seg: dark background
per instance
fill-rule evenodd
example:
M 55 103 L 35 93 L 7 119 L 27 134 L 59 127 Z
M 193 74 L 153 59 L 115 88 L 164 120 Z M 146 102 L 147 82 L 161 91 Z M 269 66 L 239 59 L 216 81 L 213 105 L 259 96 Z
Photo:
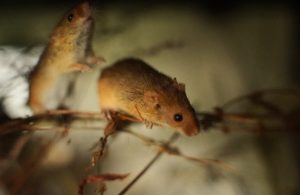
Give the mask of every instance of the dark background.
M 269 83 L 265 85 L 264 80 L 273 74 L 273 69 L 278 70 L 272 63 L 272 59 L 277 57 L 272 48 L 272 44 L 273 40 L 268 39 L 269 34 L 271 38 L 272 29 L 277 29 L 276 24 L 272 24 L 270 29 L 254 26 L 256 30 L 250 31 L 258 34 L 253 35 L 254 39 L 249 41 L 242 39 L 245 37 L 250 39 L 251 35 L 241 29 L 242 36 L 235 40 L 229 40 L 228 45 L 232 44 L 230 41 L 237 42 L 232 45 L 237 44 L 236 48 L 228 46 L 232 51 L 238 58 L 235 62 L 234 69 L 241 74 L 241 82 L 245 81 L 245 90 L 236 93 L 235 95 L 231 94 L 231 86 L 227 85 L 228 83 L 221 81 L 230 80 L 231 75 L 227 69 L 223 67 L 222 63 L 210 72 L 210 64 L 201 63 L 201 57 L 196 59 L 194 68 L 198 66 L 199 69 L 189 69 L 185 72 L 190 64 L 184 64 L 174 68 L 172 63 L 170 63 L 171 68 L 167 68 L 157 65 L 157 69 L 171 70 L 167 74 L 175 74 L 176 71 L 172 70 L 177 68 L 179 72 L 183 72 L 182 81 L 184 78 L 191 77 L 188 72 L 198 72 L 205 71 L 212 74 L 211 77 L 216 80 L 220 79 L 220 86 L 216 86 L 216 89 L 204 90 L 211 80 L 200 77 L 198 78 L 191 78 L 192 81 L 186 81 L 188 92 L 196 97 L 200 104 L 197 108 L 202 109 L 206 106 L 211 109 L 211 105 L 207 106 L 205 102 L 216 97 L 220 104 L 231 98 L 236 96 L 236 94 L 242 95 L 246 91 L 250 92 L 258 89 L 262 86 L 272 87 L 276 88 L 281 81 L 276 82 L 277 77 L 274 77 L 274 85 Z M 277 133 L 257 136 L 250 133 L 248 134 L 241 131 L 234 133 L 227 135 L 221 133 L 216 135 L 210 132 L 201 134 L 197 138 L 190 140 L 186 138 L 182 138 L 183 142 L 178 145 L 181 147 L 186 147 L 185 151 L 188 153 L 195 151 L 202 151 L 204 146 L 209 148 L 203 154 L 214 153 L 214 147 L 217 154 L 213 157 L 221 160 L 232 159 L 238 158 L 242 164 L 253 163 L 242 156 L 251 153 L 254 145 L 255 152 L 261 156 L 262 161 L 253 162 L 254 166 L 257 162 L 262 162 L 269 177 L 270 183 L 273 187 L 275 191 L 285 185 L 290 180 L 296 180 L 297 186 L 289 191 L 288 188 L 286 195 L 300 195 L 299 191 L 300 181 L 295 177 L 290 177 L 289 172 L 284 170 L 294 170 L 293 176 L 297 175 L 300 176 L 300 171 L 299 166 L 289 169 L 291 164 L 293 167 L 300 159 L 299 153 L 300 149 L 299 134 L 293 134 Z M 157 6 L 163 5 L 173 7 L 191 7 L 191 12 L 200 12 L 206 14 L 208 22 L 218 27 L 222 35 L 222 28 L 228 26 L 228 18 L 237 17 L 242 13 L 237 13 L 243 8 L 248 7 L 254 11 L 252 16 L 258 25 L 267 25 L 261 10 L 269 11 L 272 8 L 282 8 L 283 12 L 287 10 L 292 20 L 292 27 L 284 36 L 288 35 L 288 38 L 282 38 L 285 40 L 291 40 L 291 45 L 286 52 L 288 56 L 284 64 L 279 65 L 288 69 L 286 77 L 289 78 L 289 85 L 285 83 L 278 87 L 300 87 L 300 25 L 299 8 L 296 1 L 218 1 L 158 1 L 117 1 L 105 0 L 101 1 L 91 1 L 96 5 L 96 9 L 100 11 L 115 7 L 120 7 L 130 14 L 133 12 L 142 12 L 151 8 L 153 9 Z M 0 45 L 7 45 L 28 46 L 28 44 L 45 44 L 51 30 L 66 9 L 74 5 L 76 1 L 63 1 L 56 0 L 50 1 L 43 1 L 34 0 L 30 1 L 9 1 L 1 2 L 0 9 L 0 28 L 4 36 L 0 36 Z M 61 168 L 69 174 L 75 170 L 77 171 L 85 165 L 82 161 L 89 161 L 89 154 L 85 151 L 83 152 L 85 156 L 76 154 L 77 155 L 73 163 L 74 169 L 68 170 L 68 166 Z M 252 186 L 247 184 L 248 181 L 237 178 L 234 182 L 242 189 L 247 189 L 242 193 L 247 195 L 251 193 Z M 126 25 L 119 31 L 119 33 L 117 28 L 115 35 L 114 29 L 101 30 L 98 32 L 110 34 L 112 40 L 128 30 Z M 224 177 L 210 173 L 205 181 L 209 184 L 216 182 Z M 249 51 L 245 49 L 251 41 L 257 41 L 259 47 L 253 49 L 257 51 Z M 185 169 L 176 163 L 172 163 L 175 168 L 170 167 L 168 174 L 175 179 L 172 171 L 176 172 L 177 169 Z M 190 56 L 183 56 L 180 50 L 172 54 L 178 54 L 178 56 L 174 55 L 174 63 L 182 58 L 190 58 Z M 152 60 L 155 62 L 160 62 L 165 63 L 165 58 L 169 59 L 167 55 L 162 57 L 158 55 L 158 60 Z M 93 134 L 84 142 L 89 142 L 89 139 L 98 139 L 99 134 Z M 247 170 L 249 175 L 258 170 L 249 166 Z M 193 81 L 199 79 L 199 91 L 198 87 L 192 87 Z M 247 61 L 253 53 L 258 55 L 252 55 L 259 58 L 249 62 Z M 98 38 L 99 51 L 101 51 L 101 44 L 105 38 Z M 130 158 L 133 162 L 138 164 L 134 157 L 138 156 L 138 152 Z M 151 186 L 153 178 L 145 182 L 147 187 Z M 125 148 L 131 143 L 126 140 L 123 145 L 118 145 Z M 77 139 L 82 140 L 81 136 L 86 136 L 90 133 L 83 132 Z M 130 152 L 141 145 L 131 145 Z M 142 153 L 138 158 L 142 159 L 149 157 Z M 259 179 L 253 176 L 253 178 L 244 175 L 248 180 Z M 255 15 L 255 9 L 260 10 L 258 18 Z M 120 159 L 125 165 L 129 159 Z M 84 147 L 75 142 L 74 147 Z M 205 53 L 205 46 L 199 51 Z M 218 52 L 218 47 L 210 50 Z M 119 154 L 114 153 L 119 161 Z M 224 142 L 224 145 L 213 145 Z M 290 159 L 295 159 L 296 162 L 290 162 Z M 274 17 L 276 17 L 276 13 L 271 11 Z M 219 69 L 221 73 L 214 75 Z M 195 186 L 200 185 L 192 180 L 191 183 L 195 182 Z M 276 40 L 274 40 L 276 47 L 281 47 L 277 45 Z M 160 170 L 165 172 L 165 166 Z M 142 190 L 134 194 L 141 194 Z M 210 42 L 216 41 L 212 39 L 207 41 Z M 264 48 L 271 51 L 262 51 Z M 199 34 L 193 34 L 196 38 Z M 189 89 L 197 89 L 193 92 Z M 171 19 L 176 21 L 176 17 Z M 279 21 L 275 19 L 269 21 Z M 128 44 L 128 49 L 132 46 Z M 131 17 L 136 16 L 133 13 Z M 109 46 L 109 43 L 103 47 Z M 54 169 L 53 171 L 61 172 Z M 42 17 L 38 18 L 39 14 Z M 111 60 L 108 55 L 108 60 Z M 183 76 L 186 72 L 186 77 Z M 277 190 L 280 195 L 280 190 Z M 218 62 L 223 60 L 221 58 Z M 201 69 L 202 66 L 206 68 Z M 280 13 L 277 16 L 280 17 Z M 132 18 L 134 21 L 136 18 Z M 32 32 L 36 32 L 34 35 Z M 117 44 L 116 51 L 118 49 Z M 133 50 L 129 50 L 129 53 Z M 91 81 L 87 79 L 89 83 Z M 210 140 L 207 142 L 204 140 Z M 224 56 L 226 57 L 227 52 Z M 207 91 L 212 93 L 207 93 Z M 239 31 L 240 29 L 235 30 Z

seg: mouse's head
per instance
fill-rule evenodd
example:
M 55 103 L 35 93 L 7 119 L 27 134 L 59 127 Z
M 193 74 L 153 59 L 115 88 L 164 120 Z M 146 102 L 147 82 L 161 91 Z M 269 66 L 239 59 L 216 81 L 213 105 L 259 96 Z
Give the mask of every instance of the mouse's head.
M 145 101 L 151 108 L 155 114 L 159 124 L 166 124 L 173 128 L 177 129 L 179 132 L 183 133 L 188 136 L 192 136 L 198 134 L 200 130 L 200 126 L 196 116 L 196 114 L 187 97 L 185 92 L 185 88 L 184 84 L 178 83 L 175 79 L 170 82 L 167 82 L 166 86 L 161 85 L 163 89 L 158 91 L 159 90 L 154 90 L 146 91 L 144 95 Z
M 65 14 L 59 23 L 56 28 L 56 34 L 63 34 L 61 35 L 67 34 L 71 36 L 72 34 L 76 35 L 82 33 L 82 31 L 85 31 L 85 29 L 89 29 L 93 22 L 92 13 L 93 8 L 92 8 L 91 4 L 87 1 L 82 1 L 82 2 L 76 5 L 71 9 L 67 12 Z

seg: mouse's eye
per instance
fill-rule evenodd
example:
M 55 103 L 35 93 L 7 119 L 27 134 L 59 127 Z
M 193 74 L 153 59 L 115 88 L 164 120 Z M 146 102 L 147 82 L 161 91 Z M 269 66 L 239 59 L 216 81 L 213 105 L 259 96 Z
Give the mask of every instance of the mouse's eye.
M 183 118 L 182 114 L 176 113 L 174 116 L 174 120 L 178 122 L 182 121 L 183 119 Z
M 155 107 L 156 110 L 159 110 L 161 108 L 160 104 L 156 104 Z
M 69 14 L 67 18 L 69 22 L 71 22 L 74 16 L 72 13 L 70 14 Z

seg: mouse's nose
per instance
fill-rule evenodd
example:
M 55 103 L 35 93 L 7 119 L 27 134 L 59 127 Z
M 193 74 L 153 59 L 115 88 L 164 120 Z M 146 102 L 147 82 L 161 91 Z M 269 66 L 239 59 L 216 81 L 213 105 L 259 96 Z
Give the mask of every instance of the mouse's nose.
M 79 15 L 83 17 L 88 16 L 91 14 L 91 6 L 89 2 L 87 1 L 82 2 L 79 6 L 78 11 Z
M 183 129 L 184 134 L 188 136 L 193 136 L 197 135 L 200 131 L 200 127 L 199 123 L 197 119 L 195 119 L 195 120 L 188 123 L 187 124 Z
M 193 136 L 197 135 L 200 131 L 199 129 L 185 129 L 184 131 L 185 135 L 189 136 Z

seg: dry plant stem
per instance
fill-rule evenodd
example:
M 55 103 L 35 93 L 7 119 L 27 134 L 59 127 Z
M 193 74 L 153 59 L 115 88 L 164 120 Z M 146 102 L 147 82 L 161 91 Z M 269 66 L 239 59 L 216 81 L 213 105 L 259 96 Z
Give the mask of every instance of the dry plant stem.
M 38 152 L 36 156 L 28 161 L 23 170 L 25 170 L 19 174 L 16 175 L 13 182 L 14 182 L 11 189 L 9 194 L 12 195 L 17 195 L 18 193 L 22 188 L 28 179 L 38 167 L 41 163 L 44 158 L 48 153 L 50 149 L 54 143 L 54 140 L 57 138 L 52 138 L 54 139 L 51 139 L 44 144 Z
M 115 174 L 108 173 L 104 174 L 90 175 L 89 176 L 82 180 L 79 186 L 78 194 L 81 195 L 85 194 L 84 193 L 84 189 L 87 184 L 92 183 L 97 183 L 101 185 L 101 189 L 99 190 L 101 194 L 105 194 L 104 193 L 106 189 L 106 185 L 105 182 L 110 181 L 118 180 L 122 180 L 126 178 L 130 174 Z
M 200 123 L 203 130 L 206 130 L 210 128 L 214 127 L 218 124 L 220 124 L 226 122 L 237 122 L 237 123 L 257 125 L 260 123 L 260 116 L 256 116 L 247 114 L 232 114 L 220 112 L 220 108 L 217 108 L 218 111 L 209 113 L 210 112 L 200 112 L 202 113 L 197 112 L 197 116 L 201 118 L 202 119 L 197 119 L 201 122 Z
M 99 161 L 103 158 L 106 147 L 106 146 L 109 136 L 113 134 L 117 130 L 118 126 L 119 125 L 121 120 L 124 120 L 118 115 L 114 115 L 110 121 L 108 123 L 104 129 L 104 137 L 101 137 L 100 142 L 100 150 L 93 153 L 90 163 L 91 164 L 89 167 L 89 168 L 93 167 L 98 164 L 96 163 Z M 94 146 L 93 147 L 94 149 Z
M 243 123 L 258 123 L 259 121 L 259 117 L 249 115 L 245 114 L 224 114 L 223 116 L 223 120 L 228 121 L 238 122 Z
M 82 112 L 70 110 L 53 110 L 46 113 L 22 119 L 13 119 L 1 124 L 0 125 L 0 135 L 2 135 L 18 131 L 23 131 L 28 130 L 26 131 L 42 130 L 46 128 L 43 128 L 39 129 L 39 128 L 34 126 L 34 123 L 45 120 L 57 120 L 57 117 L 63 116 L 67 116 L 72 117 L 75 119 L 83 119 L 81 120 L 87 119 L 92 120 L 90 119 L 99 120 L 106 120 L 105 116 L 103 114 L 96 112 Z M 118 117 L 122 119 L 134 122 L 140 122 L 139 120 L 125 114 L 118 113 Z
M 289 121 L 285 119 L 289 118 L 289 115 L 284 114 L 280 108 L 277 105 L 267 101 L 263 98 L 269 95 L 285 95 L 292 96 L 300 98 L 300 89 L 266 89 L 251 93 L 232 99 L 224 104 L 221 108 L 216 108 L 214 115 L 220 114 L 218 120 L 209 123 L 209 127 L 214 126 L 210 124 L 229 121 L 234 122 L 238 122 L 238 123 L 255 125 L 254 131 L 262 133 L 266 130 L 264 124 L 263 119 L 273 119 L 280 120 L 284 124 L 289 125 Z M 238 103 L 243 101 L 247 101 L 259 107 L 264 109 L 268 114 L 260 115 L 253 115 L 245 113 L 231 114 L 228 113 L 224 114 L 223 111 Z M 223 125 L 223 129 L 227 129 L 229 128 Z M 208 122 L 204 120 L 204 122 Z M 232 130 L 232 128 L 229 129 Z
M 264 89 L 266 90 L 262 90 L 258 91 L 248 94 L 241 96 L 240 96 L 229 101 L 222 105 L 222 108 L 225 109 L 229 107 L 238 102 L 243 101 L 241 100 L 251 99 L 251 97 L 263 96 L 269 94 L 273 94 L 288 95 L 292 95 L 300 97 L 300 90 L 298 89 Z
M 31 133 L 26 133 L 28 134 L 23 135 L 19 138 L 18 139 L 9 153 L 9 158 L 14 160 L 18 160 L 17 159 L 19 156 L 22 150 L 25 145 L 29 140 L 31 136 Z
M 184 159 L 192 161 L 206 165 L 214 165 L 219 167 L 225 170 L 232 171 L 236 172 L 236 169 L 233 167 L 219 160 L 213 159 L 203 159 L 197 158 L 180 153 L 171 153 L 171 155 L 176 155 L 176 156 L 184 158 Z
M 148 48 L 142 49 L 144 48 L 139 48 L 138 50 L 131 52 L 138 56 L 150 57 L 155 56 L 162 52 L 166 50 L 175 50 L 182 49 L 185 45 L 185 43 L 179 40 L 167 40 L 163 42 L 161 42 Z
M 95 119 L 100 120 L 105 118 L 98 113 L 86 112 L 82 112 L 67 110 L 54 110 L 46 113 L 22 119 L 13 119 L 6 122 L 2 124 L 0 124 L 0 135 L 4 135 L 5 134 L 17 131 L 21 131 L 28 130 L 28 131 L 32 130 L 36 130 L 33 124 L 36 122 L 44 120 L 54 119 L 57 117 L 66 115 L 71 117 L 85 119 L 83 118 L 91 119 Z
M 100 145 L 100 147 L 99 151 L 94 152 L 92 155 L 89 167 L 87 168 L 89 169 L 96 166 L 97 165 L 99 165 L 100 164 L 96 162 L 98 162 L 103 158 L 105 151 L 107 143 L 109 136 L 110 136 L 115 133 L 118 128 L 119 128 L 122 121 L 126 120 L 130 120 L 131 118 L 125 115 L 119 114 L 121 113 L 112 112 L 110 114 L 109 112 L 110 118 L 110 119 L 108 123 L 104 129 L 104 137 L 102 137 L 97 145 Z M 96 167 L 96 172 L 99 173 L 100 171 L 99 166 Z M 95 146 L 91 147 L 94 148 L 95 148 Z M 132 119 L 135 120 L 137 119 Z
M 119 195 L 123 195 L 124 194 L 139 180 L 153 164 L 160 158 L 163 153 L 162 151 L 158 151 L 157 153 L 152 159 L 144 168 L 128 185 L 119 193 Z M 167 145 L 169 145 L 176 140 L 179 136 L 179 134 L 177 133 L 173 133 L 172 136 L 171 136 L 166 144 Z
M 235 170 L 233 167 L 219 160 L 213 159 L 208 159 L 198 158 L 186 155 L 181 152 L 180 151 L 179 149 L 175 147 L 171 147 L 170 145 L 163 142 L 160 142 L 156 140 L 150 138 L 127 129 L 123 130 L 120 132 L 125 132 L 130 134 L 138 138 L 144 142 L 149 145 L 152 145 L 158 148 L 158 150 L 165 153 L 183 158 L 187 160 L 196 162 L 207 166 L 210 165 L 214 165 L 219 167 L 225 170 L 229 170 L 231 171 Z

